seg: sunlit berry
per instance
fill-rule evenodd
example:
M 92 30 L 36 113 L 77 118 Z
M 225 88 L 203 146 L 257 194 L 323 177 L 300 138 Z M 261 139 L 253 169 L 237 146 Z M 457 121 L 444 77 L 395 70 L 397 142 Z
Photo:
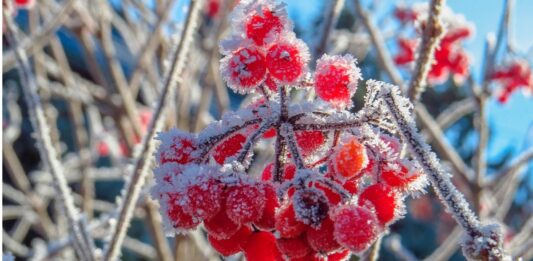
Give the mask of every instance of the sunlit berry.
M 283 20 L 274 12 L 266 7 L 264 7 L 260 10 L 256 10 L 250 15 L 248 15 L 248 19 L 245 23 L 246 36 L 254 41 L 255 44 L 262 46 L 265 42 L 266 38 L 272 38 L 279 34 L 284 28 Z
M 225 209 L 221 209 L 214 217 L 204 221 L 204 226 L 208 233 L 213 237 L 219 239 L 226 239 L 232 236 L 240 229 L 241 225 L 235 222 L 228 217 Z
M 201 220 L 197 219 L 190 215 L 185 212 L 183 207 L 179 204 L 178 200 L 182 196 L 178 194 L 168 194 L 168 198 L 166 201 L 166 214 L 168 218 L 170 223 L 174 228 L 179 229 L 190 229 L 194 228 L 201 223 Z
M 279 208 L 275 218 L 276 219 L 275 228 L 279 233 L 281 237 L 287 238 L 291 238 L 296 237 L 303 233 L 306 227 L 305 224 L 297 220 L 294 209 L 292 204 L 285 204 Z
M 221 70 L 224 77 L 230 88 L 237 92 L 242 94 L 252 92 L 258 85 L 262 83 L 266 75 L 266 63 L 264 54 L 256 48 L 251 46 L 249 47 L 243 47 L 229 55 L 228 55 L 221 60 Z
M 336 250 L 341 247 L 334 237 L 334 225 L 332 220 L 328 217 L 328 218 L 324 219 L 318 228 L 314 228 L 312 227 L 308 228 L 306 234 L 308 242 L 312 249 L 318 252 L 325 253 L 331 252 Z
M 354 136 L 346 142 L 338 147 L 333 157 L 333 163 L 334 171 L 337 177 L 341 179 L 345 179 L 356 178 L 364 174 L 361 170 L 365 168 L 368 163 L 365 146 L 358 141 Z
M 315 74 L 315 91 L 318 97 L 338 108 L 350 107 L 352 103 L 351 98 L 357 89 L 358 81 L 361 77 L 360 69 L 356 65 L 356 60 L 351 55 L 339 56 L 331 56 L 324 54 L 317 62 Z
M 394 166 L 397 168 L 385 167 L 383 168 L 380 176 L 383 181 L 390 186 L 397 188 L 407 188 L 410 184 L 418 179 L 420 175 L 414 171 L 409 169 L 404 163 L 399 162 Z
M 309 54 L 307 46 L 300 40 L 295 39 L 294 39 L 277 42 L 268 49 L 266 57 L 266 63 L 270 76 L 282 83 L 287 84 L 294 83 L 301 78 L 306 70 L 306 67 L 309 60 Z
M 326 140 L 326 137 L 324 133 L 320 131 L 296 131 L 295 134 L 296 140 L 302 154 L 305 157 L 309 156 L 313 154 L 321 147 L 322 147 Z
M 356 253 L 366 250 L 374 241 L 377 237 L 378 233 L 377 224 L 375 217 L 371 211 L 365 208 L 352 205 L 345 205 L 335 210 L 331 218 L 334 223 L 334 235 L 336 240 L 343 246 Z
M 213 179 L 209 179 L 209 180 L 201 183 L 188 186 L 185 192 L 185 195 L 187 203 L 186 212 L 193 216 L 202 220 L 211 218 L 217 214 L 221 208 L 222 185 Z

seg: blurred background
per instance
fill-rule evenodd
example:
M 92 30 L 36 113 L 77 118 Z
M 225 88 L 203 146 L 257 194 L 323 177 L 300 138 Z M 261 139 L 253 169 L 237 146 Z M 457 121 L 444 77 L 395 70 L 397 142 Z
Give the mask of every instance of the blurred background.
M 101 247 L 106 237 L 109 218 L 116 210 L 115 200 L 124 186 L 124 180 L 131 172 L 132 156 L 148 126 L 169 58 L 176 45 L 175 34 L 179 37 L 190 2 L 186 0 L 162 0 L 34 1 L 4 0 L 4 9 L 16 22 L 21 45 L 30 57 L 54 140 L 77 206 L 83 210 L 97 246 Z M 2 116 L 3 120 L 3 251 L 10 251 L 19 260 L 73 259 L 64 218 L 59 210 L 52 178 L 44 169 L 32 135 L 26 104 L 23 99 L 12 48 L 3 36 Z M 492 80 L 486 99 L 486 120 L 489 136 L 487 147 L 486 193 L 476 198 L 477 192 L 442 151 L 435 149 L 454 174 L 454 182 L 483 217 L 498 220 L 506 225 L 506 243 L 510 249 L 527 252 L 529 259 L 533 257 L 531 250 L 518 248 L 533 245 L 532 241 L 519 241 L 516 237 L 533 233 L 533 165 L 531 161 L 533 142 L 533 101 L 530 96 L 533 86 L 525 87 L 512 92 L 503 104 L 498 97 L 503 85 Z M 469 56 L 467 79 L 459 80 L 451 75 L 427 89 L 421 100 L 444 134 L 436 140 L 446 140 L 467 170 L 473 169 L 479 141 L 479 108 L 473 100 L 473 86 L 487 82 L 485 70 L 487 34 L 497 36 L 507 1 L 468 1 L 450 0 L 446 3 L 455 13 L 462 14 L 475 28 L 475 33 L 461 41 L 460 46 Z M 173 112 L 166 122 L 166 128 L 173 126 L 196 133 L 224 112 L 245 105 L 251 99 L 228 90 L 218 73 L 218 40 L 228 33 L 228 13 L 234 4 L 232 0 L 206 0 L 181 86 L 171 105 Z M 384 240 L 380 260 L 401 260 L 401 252 L 411 254 L 409 258 L 437 260 L 464 260 L 456 243 L 459 236 L 453 220 L 431 192 L 409 201 L 406 217 L 392 226 L 389 240 Z M 171 256 L 178 260 L 205 260 L 219 257 L 206 246 L 202 231 L 165 239 L 154 203 L 143 193 L 123 247 L 123 260 L 166 260 Z M 381 68 L 374 47 L 352 1 L 344 1 L 325 48 L 328 54 L 351 53 L 358 58 L 365 79 L 390 80 Z M 533 36 L 531 32 L 533 1 L 514 1 L 503 43 L 496 52 L 493 68 L 504 68 L 518 59 L 531 65 L 533 61 Z M 360 1 L 385 39 L 385 46 L 393 56 L 403 52 L 398 44 L 399 37 L 416 38 L 415 24 L 401 21 L 397 13 L 423 1 L 376 1 Z M 325 13 L 333 1 L 315 0 L 287 0 L 287 9 L 297 35 L 313 49 L 320 38 Z M 402 78 L 409 79 L 412 67 L 397 65 Z M 361 87 L 354 98 L 356 102 L 362 100 L 365 89 Z M 259 174 L 263 166 L 259 161 L 252 170 Z M 429 139 L 435 147 L 436 138 L 428 134 Z M 270 148 L 264 148 L 266 156 Z

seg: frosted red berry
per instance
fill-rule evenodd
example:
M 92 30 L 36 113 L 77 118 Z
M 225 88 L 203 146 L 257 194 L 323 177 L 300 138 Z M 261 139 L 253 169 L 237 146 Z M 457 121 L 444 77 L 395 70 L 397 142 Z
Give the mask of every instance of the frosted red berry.
M 297 189 L 292 198 L 293 202 L 293 206 L 295 210 L 295 215 L 296 219 L 307 225 L 314 227 L 318 227 L 327 216 L 329 208 L 329 203 L 324 193 L 318 189 L 312 188 L 308 188 L 304 189 Z
M 411 183 L 415 181 L 419 178 L 420 174 L 417 173 L 409 169 L 404 163 L 398 162 L 395 166 L 395 168 L 388 167 L 384 167 L 381 173 L 381 178 L 384 182 L 390 186 L 397 188 L 407 188 Z
M 248 242 L 252 234 L 252 230 L 248 226 L 244 226 L 235 233 L 235 234 L 230 237 L 226 239 L 219 239 L 208 233 L 208 239 L 210 243 L 217 252 L 224 256 L 229 256 L 240 252 L 242 249 Z
M 263 232 L 254 232 L 249 238 L 247 243 L 243 246 L 244 254 L 246 260 L 263 261 L 279 261 L 283 260 L 282 254 L 278 249 L 276 242 L 276 239 L 272 233 L 268 232 Z
M 264 7 L 260 10 L 256 10 L 250 15 L 248 19 L 245 23 L 246 36 L 254 41 L 255 44 L 262 46 L 267 38 L 272 38 L 280 34 L 284 27 L 283 21 L 281 17 L 276 13 L 271 10 L 267 7 Z
M 187 202 L 186 212 L 193 216 L 202 220 L 210 218 L 214 216 L 218 213 L 221 208 L 221 204 L 222 186 L 218 182 L 213 179 L 209 179 L 209 180 L 201 183 L 188 186 L 185 193 L 185 197 Z
M 281 237 L 287 238 L 291 238 L 296 237 L 303 233 L 306 228 L 305 224 L 301 222 L 296 219 L 296 215 L 292 204 L 287 204 L 279 208 L 275 218 L 276 219 L 275 228 L 279 233 Z
M 355 137 L 351 137 L 348 141 L 338 147 L 333 157 L 333 166 L 334 172 L 338 178 L 343 179 L 355 178 L 360 176 L 365 173 L 360 171 L 365 168 L 368 162 L 365 146 L 358 141 Z
M 265 55 L 257 48 L 251 46 L 247 47 L 243 47 L 222 59 L 221 62 L 222 73 L 230 88 L 239 93 L 248 93 L 253 91 L 255 87 L 256 87 L 264 81 L 266 74 L 266 66 Z
M 343 246 L 356 253 L 366 250 L 374 241 L 377 237 L 378 233 L 377 226 L 377 222 L 373 213 L 369 210 L 362 207 L 351 205 L 345 205 L 336 210 L 332 217 L 334 224 L 334 235 L 336 240 Z
M 224 164 L 227 158 L 237 155 L 243 146 L 246 141 L 246 137 L 243 134 L 237 133 L 223 141 L 223 142 L 216 146 L 213 153 L 213 157 L 218 164 Z
M 306 65 L 309 59 L 309 55 L 307 47 L 301 40 L 294 39 L 277 42 L 275 43 L 268 49 L 266 57 L 266 64 L 271 77 L 280 82 L 286 84 L 294 83 L 302 77 L 306 69 Z
M 315 91 L 318 97 L 330 103 L 337 108 L 344 108 L 352 105 L 351 99 L 357 88 L 358 80 L 361 79 L 360 69 L 356 65 L 356 61 L 351 55 L 339 56 L 331 56 L 324 54 L 317 62 L 315 76 Z
M 186 164 L 191 162 L 195 159 L 193 154 L 197 148 L 195 137 L 189 133 L 185 133 L 176 129 L 173 129 L 166 133 L 162 133 L 158 138 L 162 141 L 162 143 L 156 155 L 160 164 L 171 162 L 182 164 Z
M 371 209 L 373 208 L 376 214 L 377 219 L 382 226 L 389 224 L 397 215 L 398 201 L 399 201 L 398 197 L 397 192 L 390 187 L 386 185 L 378 183 L 365 188 L 359 197 L 359 205 L 367 207 Z
M 263 190 L 264 188 L 265 202 L 263 212 L 260 219 L 254 222 L 254 225 L 261 229 L 266 230 L 271 230 L 275 228 L 275 217 L 276 211 L 279 206 L 279 202 L 277 194 L 276 189 L 272 183 L 266 183 L 262 184 Z
M 238 223 L 249 223 L 258 220 L 262 215 L 265 202 L 265 197 L 264 190 L 257 184 L 241 184 L 231 187 L 228 191 L 226 202 L 226 210 L 228 217 Z
M 297 143 L 303 156 L 306 157 L 314 153 L 325 143 L 326 137 L 324 133 L 320 131 L 298 131 L 295 135 Z
M 232 236 L 240 229 L 241 225 L 235 222 L 228 217 L 226 213 L 225 209 L 221 209 L 214 217 L 204 221 L 204 226 L 208 233 L 213 237 L 219 239 L 226 239 Z
M 305 235 L 300 236 L 295 238 L 281 238 L 277 239 L 277 246 L 281 253 L 290 258 L 301 258 L 307 255 L 312 251 L 308 244 L 306 240 Z
M 326 253 L 334 251 L 341 247 L 339 243 L 336 240 L 334 236 L 334 225 L 332 220 L 328 217 L 328 218 L 324 219 L 320 226 L 316 228 L 311 227 L 307 229 L 306 236 L 307 236 L 307 240 L 312 249 L 317 252 Z
M 284 166 L 282 173 L 282 177 L 283 181 L 286 181 L 291 180 L 294 178 L 296 171 L 296 167 L 293 163 L 289 163 Z M 260 178 L 264 181 L 272 181 L 274 176 L 274 163 L 269 163 L 264 169 Z
M 167 207 L 166 211 L 166 215 L 168 218 L 170 223 L 174 228 L 179 229 L 190 229 L 194 228 L 201 223 L 201 220 L 197 219 L 190 215 L 185 212 L 183 207 L 177 201 L 180 195 L 176 194 L 169 194 L 166 203 Z

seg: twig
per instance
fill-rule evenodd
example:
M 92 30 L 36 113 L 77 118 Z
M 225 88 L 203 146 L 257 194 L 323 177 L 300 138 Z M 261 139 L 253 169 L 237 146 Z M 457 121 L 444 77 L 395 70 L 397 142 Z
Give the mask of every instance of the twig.
M 177 87 L 181 83 L 179 78 L 184 68 L 190 43 L 193 35 L 196 29 L 199 12 L 202 5 L 202 0 L 192 0 L 184 30 L 176 51 L 172 59 L 172 63 L 169 74 L 165 80 L 159 100 L 153 115 L 147 135 L 143 140 L 141 152 L 137 158 L 131 179 L 127 186 L 122 202 L 119 206 L 119 215 L 116 226 L 113 229 L 112 237 L 105 251 L 104 260 L 109 261 L 116 260 L 119 254 L 121 245 L 132 217 L 132 212 L 134 208 L 145 180 L 150 164 L 155 147 L 154 135 L 162 129 L 165 118 L 164 112 L 169 98 L 174 96 L 174 92 Z
M 49 135 L 50 131 L 38 93 L 38 88 L 33 74 L 31 71 L 27 57 L 21 47 L 17 42 L 14 25 L 9 14 L 4 9 L 4 20 L 7 32 L 6 36 L 14 51 L 19 70 L 20 78 L 23 84 L 24 95 L 29 108 L 30 120 L 35 129 L 37 143 L 41 158 L 53 176 L 58 192 L 60 198 L 59 202 L 64 211 L 72 233 L 75 238 L 75 249 L 79 258 L 83 260 L 94 260 L 94 256 L 93 249 L 85 242 L 84 238 L 85 228 L 79 226 L 79 213 L 75 206 L 66 181 L 61 164 L 57 158 L 57 154 L 52 141 Z
M 327 1 L 323 3 L 328 6 L 325 10 L 320 30 L 320 35 L 316 44 L 313 57 L 317 58 L 321 54 L 325 53 L 328 48 L 328 43 L 331 33 L 334 29 L 340 14 L 344 5 L 345 0 L 333 0 L 331 1 Z
M 424 33 L 422 36 L 421 46 L 416 63 L 413 77 L 409 85 L 408 90 L 410 99 L 413 101 L 419 100 L 420 96 L 424 91 L 426 86 L 426 78 L 434 62 L 434 56 L 435 50 L 439 44 L 444 32 L 444 26 L 440 18 L 443 9 L 445 5 L 445 0 L 431 0 L 429 7 L 429 11 L 425 27 Z

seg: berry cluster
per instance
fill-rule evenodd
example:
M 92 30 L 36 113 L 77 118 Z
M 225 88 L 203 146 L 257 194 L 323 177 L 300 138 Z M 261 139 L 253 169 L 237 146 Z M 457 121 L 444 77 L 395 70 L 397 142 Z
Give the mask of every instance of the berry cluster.
M 454 13 L 448 8 L 443 9 L 443 19 L 447 26 L 446 32 L 441 40 L 439 47 L 435 51 L 435 61 L 428 75 L 428 82 L 433 85 L 445 82 L 451 74 L 456 81 L 460 82 L 465 80 L 469 73 L 469 68 L 470 60 L 466 52 L 461 46 L 461 42 L 473 35 L 473 26 L 465 20 L 463 16 Z M 417 23 L 419 33 L 423 32 L 427 15 L 427 5 L 416 5 L 411 9 L 404 7 L 398 7 L 395 11 L 395 17 L 403 24 L 413 24 Z M 415 60 L 415 54 L 418 43 L 418 40 L 399 37 L 398 40 L 399 53 L 395 55 L 394 60 L 397 65 L 404 65 L 409 64 Z
M 352 253 L 363 253 L 396 220 L 402 216 L 405 197 L 410 193 L 419 190 L 426 181 L 415 163 L 400 156 L 401 147 L 397 138 L 390 135 L 385 126 L 390 126 L 378 102 L 371 102 L 372 94 L 367 94 L 365 108 L 356 114 L 348 112 L 361 75 L 355 59 L 350 56 L 324 56 L 317 61 L 314 76 L 307 69 L 309 57 L 307 46 L 294 35 L 283 6 L 266 1 L 242 1 L 233 12 L 235 33 L 222 44 L 224 57 L 221 63 L 221 70 L 228 85 L 238 93 L 259 93 L 261 97 L 248 106 L 237 111 L 225 114 L 220 121 L 211 124 L 198 134 L 191 134 L 174 129 L 159 134 L 161 144 L 155 156 L 158 166 L 154 171 L 156 182 L 151 194 L 159 201 L 166 226 L 172 231 L 183 232 L 203 224 L 211 244 L 221 255 L 227 256 L 242 252 L 248 260 L 344 260 Z M 253 154 L 254 144 L 275 137 L 275 158 L 264 166 L 260 178 L 249 175 Z M 319 100 L 293 105 L 289 104 L 291 87 L 302 89 L 312 86 Z M 377 82 L 370 81 L 366 84 L 377 86 Z
M 533 93 L 533 74 L 530 66 L 526 60 L 516 59 L 511 62 L 508 66 L 500 68 L 494 71 L 490 77 L 490 79 L 499 82 L 503 85 L 503 88 L 498 96 L 498 101 L 501 103 L 506 103 L 513 92 L 514 92 L 520 88 L 523 88 L 525 92 Z

